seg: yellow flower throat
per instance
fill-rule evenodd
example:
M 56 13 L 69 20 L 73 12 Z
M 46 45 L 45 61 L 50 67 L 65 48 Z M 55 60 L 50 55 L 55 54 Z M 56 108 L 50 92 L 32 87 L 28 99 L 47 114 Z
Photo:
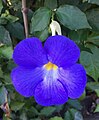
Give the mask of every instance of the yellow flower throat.
M 57 65 L 54 64 L 50 62 L 49 62 L 43 66 L 48 70 L 53 70 L 51 69 L 56 70 L 58 68 Z

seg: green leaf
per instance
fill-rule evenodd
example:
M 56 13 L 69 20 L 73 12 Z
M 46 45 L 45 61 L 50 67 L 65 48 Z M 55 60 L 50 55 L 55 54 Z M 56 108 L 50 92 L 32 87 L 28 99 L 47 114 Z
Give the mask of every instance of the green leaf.
M 97 82 L 88 82 L 87 84 L 87 88 L 91 90 L 96 92 L 96 93 L 99 98 L 99 83 Z
M 95 111 L 93 112 L 99 112 L 99 103 L 96 107 Z
M 7 91 L 5 87 L 3 86 L 1 87 L 0 88 L 0 105 L 2 105 L 7 102 Z
M 27 120 L 27 116 L 25 112 L 22 112 L 20 116 L 20 120 Z
M 88 0 L 89 3 L 95 4 L 99 5 L 99 0 Z
M 57 109 L 54 107 L 45 107 L 41 110 L 40 114 L 45 116 L 49 116 L 53 114 L 52 113 Z
M 11 45 L 11 40 L 9 32 L 2 26 L 0 26 L 0 43 L 7 44 L 7 45 Z
M 31 21 L 31 34 L 33 34 L 33 32 L 40 31 L 44 30 L 48 25 L 50 21 L 51 13 L 51 11 L 49 9 L 45 8 L 39 8 L 34 14 Z
M 95 89 L 99 89 L 99 83 L 97 82 L 88 82 L 87 85 L 88 88 L 94 91 Z
M 24 32 L 24 28 L 23 28 L 22 24 L 18 23 L 20 22 L 15 22 L 13 23 L 9 23 L 7 26 L 7 28 L 11 35 L 16 38 L 21 39 L 21 40 L 25 38 Z
M 75 109 L 69 109 L 65 114 L 64 120 L 83 120 L 83 118 L 80 112 Z
M 55 117 L 49 119 L 52 120 L 63 120 L 62 117 L 55 116 Z
M 92 34 L 88 36 L 88 38 L 86 42 L 92 43 L 98 46 L 99 46 L 99 33 L 97 33 L 93 32 Z
M 25 103 L 19 102 L 13 102 L 9 105 L 11 106 L 11 110 L 15 111 L 15 112 L 19 110 L 23 107 Z
M 57 8 L 57 0 L 45 0 L 44 5 L 46 7 L 51 8 L 49 9 L 53 9 Z
M 37 32 L 34 33 L 34 36 L 38 37 L 42 42 L 45 41 L 48 36 L 49 32 L 48 34 L 48 29 L 46 28 L 45 30 Z
M 83 117 L 80 112 L 76 112 L 75 115 L 74 120 L 83 120 Z
M 68 110 L 65 114 L 64 120 L 73 120 L 71 115 L 69 111 Z
M 67 5 L 63 5 L 65 6 L 61 6 L 57 9 L 56 14 L 58 19 L 61 23 L 62 24 L 66 27 L 72 30 L 80 29 L 87 28 L 91 28 L 87 21 L 86 15 L 78 8 L 75 6 Z
M 57 109 L 54 111 L 59 112 L 63 109 L 64 105 L 59 105 L 54 107 Z
M 0 66 L 0 77 L 3 77 L 3 72 Z
M 88 36 L 88 32 L 90 31 L 87 30 L 79 30 L 75 31 L 70 31 L 68 35 L 69 38 L 73 40 L 78 44 L 82 41 L 86 41 Z
M 95 79 L 95 81 L 97 81 L 99 77 L 99 49 L 98 48 L 94 48 L 96 49 L 92 50 L 93 54 L 89 53 L 90 52 L 82 51 L 81 54 L 80 59 L 80 63 L 84 66 L 88 75 Z
M 38 110 L 34 107 L 32 106 L 30 110 L 29 108 L 29 111 L 27 113 L 28 116 L 34 117 L 39 115 L 39 114 Z
M 0 25 L 6 25 L 8 21 L 6 18 L 0 17 Z
M 95 32 L 99 31 L 99 8 L 95 8 L 97 9 L 92 9 L 90 10 L 86 13 L 87 17 L 88 20 L 93 30 L 97 31 Z
M 1 16 L 1 18 L 4 18 L 10 22 L 17 22 L 15 21 L 19 20 L 19 18 L 10 14 L 8 10 L 6 10 L 5 13 L 4 12 Z
M 6 47 L 1 47 L 0 49 L 0 53 L 8 59 L 12 59 L 12 54 L 13 52 L 12 47 L 10 47 L 4 46 Z
M 69 99 L 68 102 L 69 105 L 77 109 L 77 110 L 81 110 L 82 108 L 82 107 L 79 101 L 77 100 L 75 100 Z
M 64 120 L 74 120 L 75 113 L 78 111 L 75 109 L 70 109 L 65 113 Z

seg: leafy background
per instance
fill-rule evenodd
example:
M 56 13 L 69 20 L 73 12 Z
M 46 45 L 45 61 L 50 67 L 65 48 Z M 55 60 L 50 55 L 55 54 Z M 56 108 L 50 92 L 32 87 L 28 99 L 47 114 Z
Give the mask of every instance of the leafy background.
M 80 98 L 75 100 L 69 99 L 68 102 L 63 105 L 57 106 L 43 107 L 39 105 L 35 102 L 34 98 L 25 98 L 18 94 L 15 90 L 11 82 L 10 74 L 12 69 L 16 66 L 12 60 L 12 56 L 13 50 L 16 45 L 20 41 L 25 38 L 24 30 L 24 26 L 21 8 L 22 7 L 21 0 L 0 0 L 0 119 L 7 120 L 98 120 L 99 118 L 99 61 L 99 6 L 99 0 L 27 0 L 28 14 L 29 36 L 35 36 L 41 39 L 43 43 L 47 37 L 51 35 L 51 31 L 49 27 L 52 18 L 60 23 L 62 30 L 63 35 L 68 37 L 75 41 L 80 48 L 81 54 L 79 61 L 85 68 L 87 73 L 87 83 L 86 88 L 83 94 Z

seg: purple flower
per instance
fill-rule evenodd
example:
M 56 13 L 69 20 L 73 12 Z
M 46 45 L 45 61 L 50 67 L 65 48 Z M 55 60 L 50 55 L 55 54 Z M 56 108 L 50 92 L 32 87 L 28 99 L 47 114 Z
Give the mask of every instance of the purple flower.
M 71 40 L 65 36 L 57 35 L 56 36 L 52 36 L 47 39 L 43 48 L 42 44 L 38 38 L 34 37 L 26 39 L 20 42 L 16 47 L 13 54 L 13 58 L 18 67 L 14 68 L 11 74 L 13 84 L 17 92 L 26 97 L 34 96 L 35 99 L 38 104 L 45 106 L 56 105 L 65 103 L 68 99 L 68 97 L 74 99 L 80 97 L 84 90 L 86 83 L 86 73 L 82 65 L 76 63 L 80 55 L 80 51 L 76 44 Z

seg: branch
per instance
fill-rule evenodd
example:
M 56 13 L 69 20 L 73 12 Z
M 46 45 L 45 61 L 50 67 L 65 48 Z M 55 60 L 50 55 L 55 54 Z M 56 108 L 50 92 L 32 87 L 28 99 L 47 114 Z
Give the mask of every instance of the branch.
M 22 0 L 22 11 L 24 23 L 25 33 L 26 38 L 30 37 L 29 36 L 28 27 L 28 20 L 27 13 L 28 15 L 28 10 L 26 6 L 26 0 Z

